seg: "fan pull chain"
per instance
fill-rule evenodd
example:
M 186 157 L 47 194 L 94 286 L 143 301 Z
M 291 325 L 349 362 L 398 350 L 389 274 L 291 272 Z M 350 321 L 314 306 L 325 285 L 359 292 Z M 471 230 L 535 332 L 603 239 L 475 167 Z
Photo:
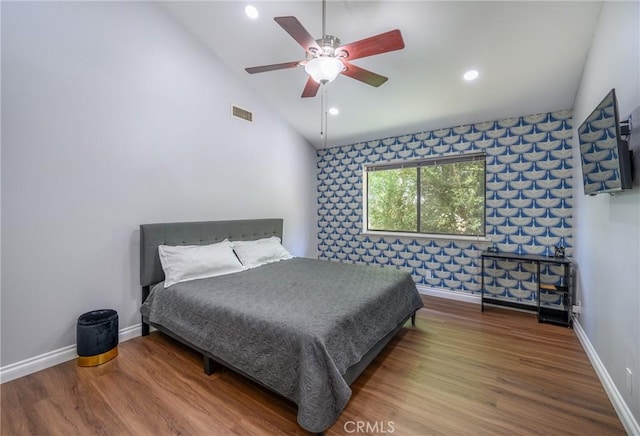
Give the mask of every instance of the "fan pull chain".
M 320 134 L 321 138 L 324 138 L 324 119 L 323 115 L 324 107 L 324 93 L 325 92 L 321 91 L 321 97 L 320 95 L 321 100 L 320 117 Z
M 328 105 L 327 98 L 327 89 L 326 85 L 322 85 L 321 88 L 321 128 L 320 134 L 324 141 L 324 146 L 326 149 L 327 143 L 327 138 L 328 116 L 327 118 L 328 113 L 327 109 Z

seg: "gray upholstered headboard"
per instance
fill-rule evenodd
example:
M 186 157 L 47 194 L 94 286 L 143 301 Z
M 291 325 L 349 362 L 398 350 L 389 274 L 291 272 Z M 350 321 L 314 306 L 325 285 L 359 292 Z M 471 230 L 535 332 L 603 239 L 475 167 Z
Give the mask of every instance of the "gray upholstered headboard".
M 147 287 L 164 280 L 164 276 L 157 249 L 158 245 L 204 245 L 219 242 L 225 239 L 234 240 L 251 240 L 278 235 L 282 240 L 283 224 L 283 219 L 257 219 L 252 220 L 217 221 L 146 224 L 140 225 L 140 282 L 142 287 Z

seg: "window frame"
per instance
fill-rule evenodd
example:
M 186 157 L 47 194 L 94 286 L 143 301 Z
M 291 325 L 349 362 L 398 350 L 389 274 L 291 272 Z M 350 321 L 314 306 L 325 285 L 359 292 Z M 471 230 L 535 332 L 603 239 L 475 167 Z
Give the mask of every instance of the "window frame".
M 444 239 L 488 242 L 486 229 L 487 207 L 487 181 L 486 152 L 475 152 L 460 154 L 388 162 L 382 163 L 364 164 L 362 170 L 362 213 L 362 234 L 371 235 L 392 236 L 410 238 Z M 482 161 L 484 165 L 483 189 L 484 193 L 483 210 L 483 233 L 476 235 L 468 235 L 444 233 L 424 233 L 419 231 L 420 227 L 420 167 L 474 161 Z M 368 228 L 368 172 L 398 169 L 406 169 L 415 167 L 417 172 L 416 191 L 416 205 L 417 231 L 374 230 Z

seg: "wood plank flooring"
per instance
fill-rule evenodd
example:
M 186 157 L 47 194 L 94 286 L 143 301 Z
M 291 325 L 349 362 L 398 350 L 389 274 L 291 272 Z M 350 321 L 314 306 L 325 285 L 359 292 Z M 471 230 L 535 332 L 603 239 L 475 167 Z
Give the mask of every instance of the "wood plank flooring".
M 533 315 L 490 307 L 482 314 L 477 305 L 424 296 L 426 308 L 419 311 L 416 328 L 407 325 L 354 384 L 352 398 L 336 423 L 327 431 L 328 435 L 363 434 L 429 435 L 592 435 L 619 435 L 625 432 L 573 331 L 566 328 L 538 323 Z M 71 361 L 1 385 L 1 435 L 8 435 L 233 435 L 308 434 L 296 424 L 296 406 L 227 369 L 207 377 L 203 372 L 201 357 L 158 332 L 120 344 L 118 358 L 98 367 L 82 368 Z

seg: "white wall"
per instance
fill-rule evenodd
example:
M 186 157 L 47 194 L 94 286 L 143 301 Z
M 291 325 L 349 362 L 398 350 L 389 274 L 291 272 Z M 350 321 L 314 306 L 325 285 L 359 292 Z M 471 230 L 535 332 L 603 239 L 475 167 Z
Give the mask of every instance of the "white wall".
M 315 222 L 315 150 L 277 116 L 214 57 L 171 20 L 156 4 L 141 2 L 2 2 L 2 267 L 1 324 L 2 366 L 75 343 L 75 324 L 80 313 L 100 308 L 113 308 L 119 312 L 121 328 L 139 323 L 139 223 L 277 217 L 285 219 L 284 242 L 294 255 L 316 257 Z M 255 111 L 254 125 L 230 117 L 230 102 Z
M 640 106 L 640 3 L 636 1 L 616 2 L 605 1 L 603 5 L 598 26 L 588 57 L 574 105 L 574 156 L 576 164 L 574 171 L 574 204 L 575 258 L 578 264 L 578 299 L 582 301 L 584 311 L 578 320 L 636 420 L 640 421 L 640 186 L 640 176 L 640 110 L 636 118 L 632 141 L 636 159 L 636 178 L 631 191 L 614 195 L 585 196 L 581 183 L 582 177 L 579 164 L 577 128 L 611 88 L 615 88 L 619 103 L 620 115 L 623 119 Z M 633 394 L 627 392 L 625 369 L 630 368 L 634 373 Z

